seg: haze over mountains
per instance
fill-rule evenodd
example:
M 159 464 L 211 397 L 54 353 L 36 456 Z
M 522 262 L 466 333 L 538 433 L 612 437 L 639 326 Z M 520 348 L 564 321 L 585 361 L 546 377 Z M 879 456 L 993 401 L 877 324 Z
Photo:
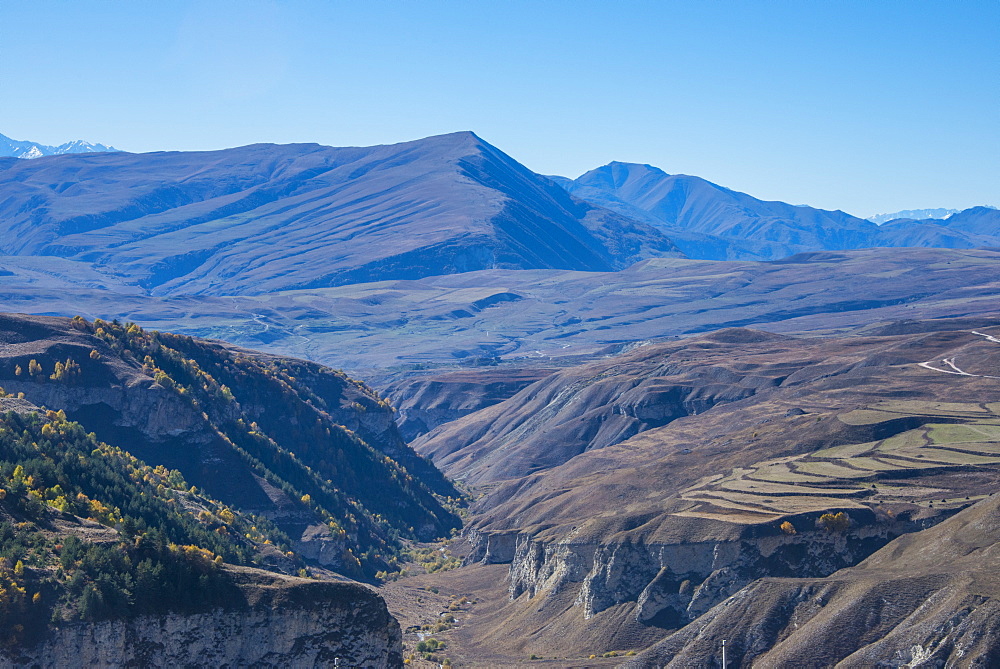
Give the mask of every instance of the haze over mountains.
M 958 209 L 936 208 L 930 209 L 904 210 L 897 212 L 878 214 L 867 218 L 878 225 L 889 221 L 903 218 L 910 219 L 919 220 L 935 218 L 940 219 L 946 218 L 953 214 L 958 213 Z

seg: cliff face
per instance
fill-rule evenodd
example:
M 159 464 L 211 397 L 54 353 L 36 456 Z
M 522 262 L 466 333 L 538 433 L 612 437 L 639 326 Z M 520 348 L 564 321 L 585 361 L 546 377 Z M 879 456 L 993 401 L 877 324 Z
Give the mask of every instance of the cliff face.
M 728 666 L 786 666 L 995 667 L 1000 661 L 1000 582 L 996 570 L 1000 524 L 1000 498 L 992 496 L 927 530 L 899 537 L 857 566 L 841 570 L 825 578 L 796 579 L 772 578 L 759 579 L 622 666 L 630 668 L 716 666 L 721 658 L 721 639 L 726 639 Z
M 394 667 L 402 665 L 400 628 L 380 597 L 363 586 L 351 583 L 319 582 L 278 576 L 250 569 L 238 570 L 245 604 L 198 614 L 169 614 L 90 623 L 75 623 L 54 627 L 40 644 L 0 657 L 0 664 L 21 667 L 113 666 L 279 667 L 298 666 L 332 666 L 339 657 L 341 666 Z
M 615 606 L 633 602 L 635 622 L 669 629 L 682 627 L 758 578 L 773 576 L 806 577 L 824 576 L 859 562 L 896 537 L 919 529 L 930 521 L 896 521 L 865 524 L 846 532 L 810 531 L 792 535 L 779 533 L 756 537 L 745 531 L 728 537 L 722 532 L 717 539 L 648 544 L 627 539 L 610 543 L 574 543 L 570 540 L 551 542 L 511 533 L 469 532 L 473 548 L 468 560 L 490 563 L 510 563 L 508 595 L 514 600 L 524 594 L 550 596 L 570 590 L 586 618 L 591 618 Z

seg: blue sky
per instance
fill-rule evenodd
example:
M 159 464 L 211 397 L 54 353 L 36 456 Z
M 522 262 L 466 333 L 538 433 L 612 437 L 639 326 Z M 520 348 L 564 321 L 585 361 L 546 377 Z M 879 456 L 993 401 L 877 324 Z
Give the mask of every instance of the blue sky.
M 651 163 L 671 173 L 695 174 L 751 195 L 867 215 L 910 208 L 1000 205 L 1000 5 L 999 1 L 905 2 L 700 1 L 696 2 L 466 0 L 462 2 L 154 1 L 37 1 L 0 3 L 0 134 L 52 144 L 80 138 L 132 151 L 214 149 L 256 142 L 315 142 L 337 146 L 389 143 L 459 130 L 472 130 L 538 172 L 574 176 L 612 160 Z

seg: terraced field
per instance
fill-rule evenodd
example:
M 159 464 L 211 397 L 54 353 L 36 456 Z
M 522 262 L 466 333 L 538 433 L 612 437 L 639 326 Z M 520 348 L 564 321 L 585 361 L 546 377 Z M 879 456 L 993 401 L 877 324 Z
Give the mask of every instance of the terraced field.
M 1000 470 L 1000 406 L 990 404 L 890 401 L 842 414 L 837 418 L 847 425 L 870 425 L 903 419 L 926 421 L 923 425 L 874 442 L 838 445 L 807 454 L 762 461 L 750 467 L 736 468 L 728 475 L 708 477 L 682 492 L 682 498 L 695 504 L 675 515 L 743 522 L 770 522 L 789 515 L 866 508 L 894 513 L 906 509 L 932 508 L 953 509 L 966 506 L 985 495 L 957 494 L 957 490 L 968 491 L 970 478 L 993 478 Z

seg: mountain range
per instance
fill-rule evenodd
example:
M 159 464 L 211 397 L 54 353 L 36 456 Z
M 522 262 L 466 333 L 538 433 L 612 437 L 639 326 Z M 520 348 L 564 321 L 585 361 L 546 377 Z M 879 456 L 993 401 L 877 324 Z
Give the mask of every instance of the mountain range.
M 668 174 L 649 165 L 614 162 L 588 172 L 575 180 L 553 177 L 569 192 L 585 200 L 660 227 L 688 257 L 714 260 L 735 259 L 773 260 L 807 251 L 853 249 L 875 247 L 923 247 L 972 248 L 1000 244 L 1000 212 L 980 206 L 944 219 L 893 221 L 890 228 L 838 211 L 829 211 L 777 202 L 763 201 L 694 176 Z M 972 217 L 979 225 L 967 225 Z
M 37 160 L 0 159 L 0 254 L 38 259 L 52 274 L 78 281 L 95 273 L 150 295 L 247 295 L 494 269 L 619 270 L 644 259 L 669 257 L 772 260 L 803 252 L 889 246 L 968 248 L 1000 245 L 1000 211 L 978 208 L 942 220 L 894 221 L 882 226 L 841 212 L 763 201 L 695 177 L 668 174 L 649 166 L 614 162 L 573 180 L 540 176 L 472 133 L 462 132 L 393 145 L 356 148 L 262 144 L 211 152 L 76 153 Z
M 655 228 L 578 200 L 468 132 L 384 147 L 334 149 L 315 145 L 257 145 L 216 152 L 72 155 L 57 160 L 0 162 L 0 191 L 6 196 L 0 208 L 7 241 L 0 249 L 8 255 L 55 256 L 82 262 L 99 270 L 124 276 L 154 294 L 246 294 L 296 288 L 314 288 L 383 279 L 405 279 L 490 268 L 611 270 L 654 256 L 679 255 L 669 239 Z
M 942 219 L 959 212 L 961 210 L 942 208 L 934 208 L 930 209 L 904 210 L 897 212 L 878 214 L 867 218 L 878 225 L 892 220 L 901 219 L 911 219 L 915 220 L 932 219 Z
M 0 134 L 0 157 L 12 157 L 22 159 L 33 159 L 45 156 L 80 153 L 103 152 L 113 152 L 118 151 L 112 147 L 79 140 L 70 141 L 58 146 L 51 146 L 29 141 L 18 141 Z
M 935 218 L 895 218 L 878 224 L 845 213 L 764 201 L 696 177 L 615 162 L 573 179 L 538 175 L 470 131 L 384 146 L 256 145 L 207 152 L 83 152 L 26 160 L 0 156 L 0 303 L 0 345 L 0 590 L 0 658 L 11 664 L 154 664 L 153 651 L 177 664 L 332 664 L 340 657 L 365 666 L 487 665 L 609 666 L 627 652 L 629 666 L 713 666 L 723 637 L 740 664 L 968 663 L 988 667 L 1000 654 L 991 560 L 995 558 L 995 481 L 1000 468 L 1000 397 L 996 385 L 1000 337 L 1000 212 L 983 206 Z M 378 593 L 342 580 L 366 579 Z

